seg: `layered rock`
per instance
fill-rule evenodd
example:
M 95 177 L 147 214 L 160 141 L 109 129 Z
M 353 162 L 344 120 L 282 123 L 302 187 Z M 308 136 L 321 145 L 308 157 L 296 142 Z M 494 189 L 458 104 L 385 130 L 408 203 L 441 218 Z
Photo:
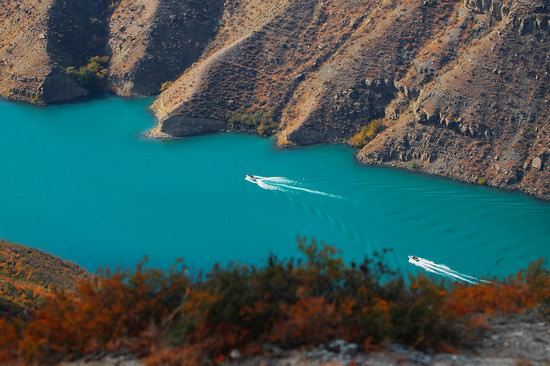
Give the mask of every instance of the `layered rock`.
M 548 199 L 550 194 L 550 174 L 544 163 L 550 156 L 549 106 L 550 100 L 549 90 L 550 80 L 548 73 L 550 65 L 548 57 L 550 50 L 549 35 L 544 26 L 525 31 L 525 19 L 532 19 L 537 12 L 549 10 L 535 2 L 517 2 L 511 6 L 510 14 L 495 22 L 493 12 L 488 13 L 493 19 L 485 19 L 482 13 L 475 12 L 474 20 L 481 22 L 475 39 L 469 47 L 462 46 L 458 56 L 444 68 L 438 70 L 432 81 L 423 85 L 420 95 L 412 101 L 409 110 L 359 153 L 359 159 L 364 162 L 390 164 L 402 167 L 412 167 L 426 172 L 477 183 L 487 183 L 494 186 L 519 189 Z
M 469 9 L 474 12 L 481 13 L 488 13 L 492 15 L 496 20 L 501 20 L 509 14 L 512 3 L 513 4 L 512 0 L 473 0 L 464 0 L 464 5 Z

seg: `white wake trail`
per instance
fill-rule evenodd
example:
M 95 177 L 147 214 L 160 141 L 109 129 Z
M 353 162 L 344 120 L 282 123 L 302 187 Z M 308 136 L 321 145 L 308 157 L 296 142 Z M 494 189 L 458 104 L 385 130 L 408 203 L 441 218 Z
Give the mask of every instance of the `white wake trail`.
M 264 181 L 276 183 L 291 184 L 295 184 L 296 182 L 287 178 L 283 177 L 264 177 L 258 176 L 259 179 Z
M 283 187 L 288 189 L 301 191 L 313 194 L 321 195 L 323 196 L 335 198 L 342 198 L 339 196 L 324 192 L 305 188 L 296 186 L 292 186 L 287 184 L 280 183 L 276 183 L 275 186 Z
M 283 177 L 269 177 L 255 176 L 257 178 L 257 182 L 251 181 L 256 184 L 260 187 L 267 190 L 275 190 L 284 191 L 288 192 L 289 190 L 300 191 L 312 194 L 320 195 L 333 198 L 341 198 L 341 196 L 335 195 L 325 192 L 306 188 L 299 186 L 299 183 L 290 179 Z
M 440 269 L 436 266 L 433 266 L 429 264 L 426 264 L 427 267 L 435 270 L 440 272 L 440 273 L 445 275 L 448 277 L 460 280 L 461 281 L 471 284 L 476 284 L 478 283 L 476 278 L 470 279 L 469 279 L 465 277 L 460 274 L 458 274 L 454 271 L 450 270 L 450 271 Z M 472 276 L 467 276 L 470 277 Z
M 422 260 L 428 265 L 441 270 L 445 272 L 454 274 L 463 277 L 471 279 L 475 281 L 479 281 L 480 280 L 475 277 L 471 276 L 464 274 L 463 274 L 452 269 L 445 265 L 435 263 L 435 262 L 425 259 Z
M 414 264 L 429 272 L 447 277 L 453 279 L 455 279 L 455 277 L 445 272 L 433 267 L 426 264 L 427 263 L 414 262 L 414 263 L 410 260 L 409 262 Z
M 409 256 L 409 263 L 417 266 L 429 272 L 441 275 L 452 279 L 461 281 L 470 284 L 489 283 L 494 284 L 493 282 L 484 280 L 471 276 L 461 273 L 452 269 L 445 265 L 435 263 L 432 261 L 422 258 Z
M 429 263 L 428 264 L 434 267 L 439 268 L 444 271 L 451 273 L 453 273 L 459 275 L 463 277 L 469 278 L 477 281 L 478 279 L 475 277 L 464 274 L 463 274 L 452 269 L 445 265 L 437 264 L 431 261 L 425 260 Z
M 279 191 L 286 192 L 286 190 L 277 186 L 267 184 L 262 181 L 258 180 L 257 185 L 263 189 L 268 190 Z

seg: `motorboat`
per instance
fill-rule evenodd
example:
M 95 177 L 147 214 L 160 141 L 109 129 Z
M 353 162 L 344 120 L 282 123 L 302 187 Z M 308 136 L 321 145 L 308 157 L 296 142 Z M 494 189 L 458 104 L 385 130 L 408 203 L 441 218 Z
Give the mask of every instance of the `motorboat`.
M 245 179 L 250 182 L 255 183 L 257 183 L 259 178 L 259 177 L 252 175 L 245 175 Z
M 408 256 L 410 262 L 411 260 L 417 262 L 418 262 L 420 261 L 418 257 L 414 256 Z

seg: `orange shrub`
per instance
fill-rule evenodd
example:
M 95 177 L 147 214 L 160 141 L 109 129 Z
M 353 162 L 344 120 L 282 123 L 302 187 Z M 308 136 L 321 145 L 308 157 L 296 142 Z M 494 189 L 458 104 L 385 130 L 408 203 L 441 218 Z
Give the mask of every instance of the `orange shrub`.
M 452 290 L 446 301 L 446 307 L 451 311 L 458 315 L 463 316 L 475 313 L 479 314 L 508 313 L 513 313 L 537 306 L 542 306 L 547 313 L 550 302 L 550 275 L 548 270 L 544 269 L 543 262 L 539 260 L 531 264 L 527 270 L 521 271 L 515 276 L 502 283 L 471 286 L 460 284 L 455 285 Z
M 337 316 L 335 312 L 335 308 L 333 304 L 328 303 L 326 299 L 321 297 L 307 297 L 298 300 L 295 304 L 289 305 L 285 304 L 281 305 L 280 319 L 274 325 L 268 337 L 268 341 L 278 344 L 283 344 L 289 346 L 297 346 L 305 344 L 313 344 L 320 343 L 334 336 L 333 325 L 338 324 Z
M 0 364 L 8 361 L 13 359 L 17 354 L 16 352 L 18 345 L 20 337 L 19 328 L 17 323 L 9 322 L 3 319 L 0 319 Z
M 28 363 L 53 364 L 65 359 L 72 359 L 94 352 L 124 348 L 132 350 L 145 349 L 158 339 L 162 331 L 163 323 L 183 301 L 189 282 L 185 274 L 172 272 L 165 274 L 156 270 L 144 270 L 141 264 L 134 273 L 118 272 L 112 275 L 108 274 L 99 282 L 89 280 L 82 282 L 78 288 L 78 299 L 74 299 L 60 292 L 40 309 L 34 313 L 32 319 L 22 333 L 19 343 L 19 352 Z M 151 331 L 159 334 L 148 335 Z

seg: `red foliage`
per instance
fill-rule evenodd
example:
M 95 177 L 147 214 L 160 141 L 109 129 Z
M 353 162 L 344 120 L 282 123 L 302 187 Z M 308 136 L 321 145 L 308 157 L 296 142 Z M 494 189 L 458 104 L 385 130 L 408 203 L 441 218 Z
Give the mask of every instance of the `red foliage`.
M 305 344 L 311 344 L 320 343 L 334 335 L 334 328 L 330 325 L 335 325 L 339 323 L 336 317 L 335 306 L 322 297 L 307 297 L 299 300 L 294 304 L 290 305 L 286 304 L 282 304 L 279 320 L 275 322 L 273 328 L 268 336 L 268 340 L 277 344 L 283 344 L 293 346 Z
M 450 311 L 462 316 L 473 314 L 514 313 L 530 308 L 541 305 L 550 305 L 550 276 L 547 271 L 543 268 L 541 260 L 531 264 L 529 268 L 525 271 L 521 271 L 515 276 L 502 283 L 471 286 L 459 284 L 455 285 L 447 299 L 445 305 Z
M 65 358 L 75 358 L 86 354 L 123 348 L 135 351 L 149 347 L 159 338 L 163 323 L 183 301 L 188 284 L 187 277 L 181 274 L 172 273 L 165 275 L 155 270 L 144 271 L 141 265 L 132 274 L 118 272 L 99 281 L 87 280 L 81 283 L 78 288 L 78 296 L 76 300 L 60 292 L 35 313 L 20 336 L 18 351 L 27 361 L 43 364 L 49 364 L 58 362 Z
M 0 364 L 11 360 L 17 356 L 16 350 L 19 343 L 20 335 L 19 328 L 17 323 L 9 322 L 3 319 L 0 319 Z

